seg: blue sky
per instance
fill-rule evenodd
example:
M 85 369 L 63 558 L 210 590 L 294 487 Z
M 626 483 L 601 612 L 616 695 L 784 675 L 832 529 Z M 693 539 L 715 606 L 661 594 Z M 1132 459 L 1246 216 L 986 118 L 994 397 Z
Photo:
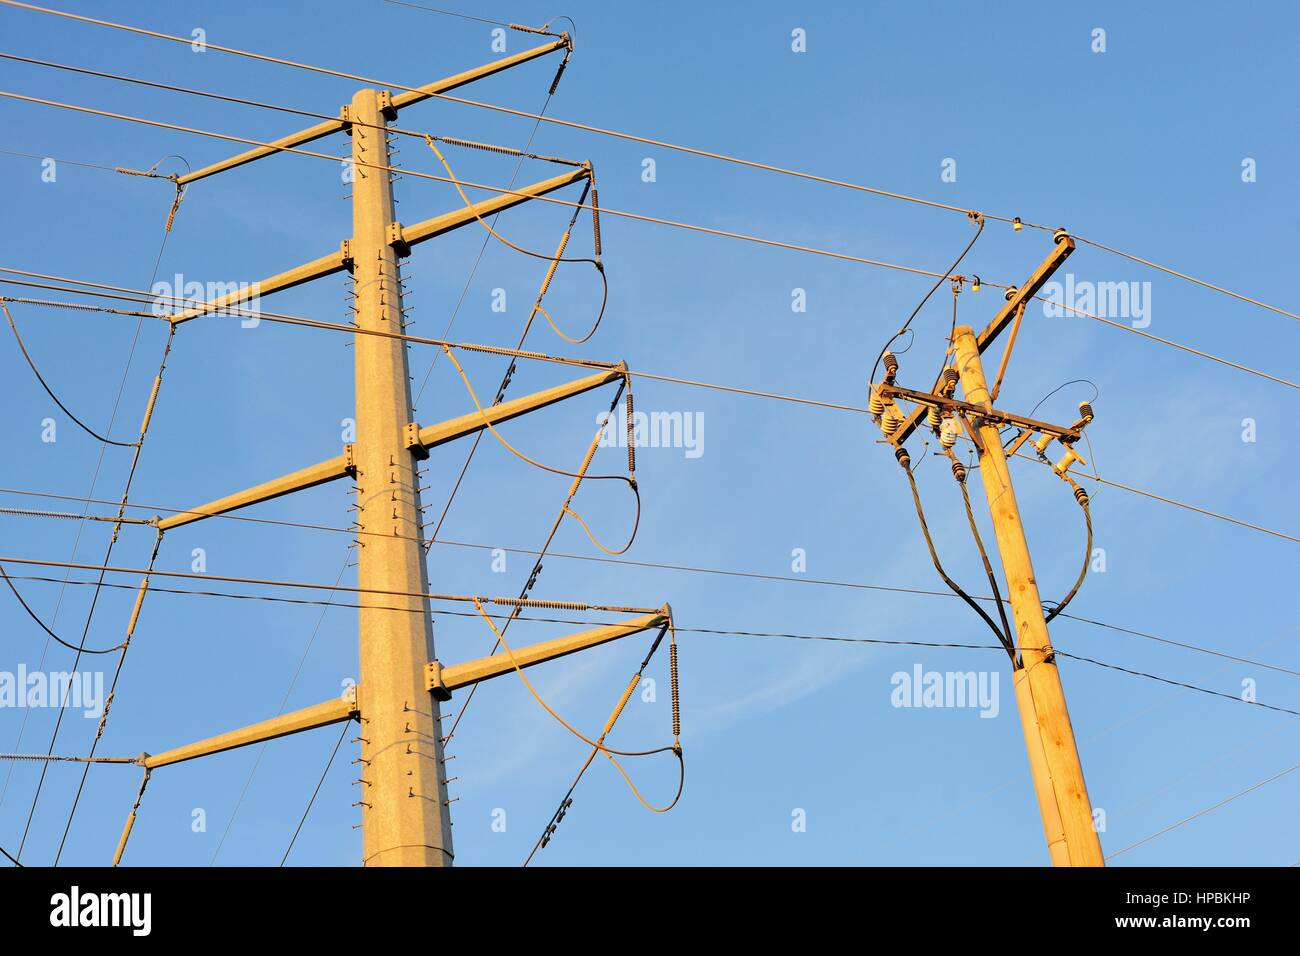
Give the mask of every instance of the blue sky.
M 1294 12 L 1285 6 L 1001 4 L 975 15 L 965 4 L 570 4 L 502 3 L 465 11 L 532 24 L 564 11 L 576 21 L 577 48 L 550 114 L 1069 229 L 1295 310 Z M 1047 860 L 1005 660 L 996 653 L 683 634 L 681 649 L 686 792 L 672 814 L 646 814 L 610 767 L 594 764 L 541 864 L 1042 864 Z M 641 380 L 638 408 L 703 416 L 703 450 L 643 448 L 637 464 L 646 509 L 630 559 L 937 590 L 903 477 L 866 416 Z M 918 276 L 611 217 L 602 222 L 610 308 L 593 341 L 574 348 L 538 327 L 529 346 L 668 374 L 861 406 L 872 359 L 930 284 Z M 1073 379 L 1095 382 L 1094 463 L 1107 478 L 1295 534 L 1294 390 L 1088 320 L 1029 311 L 999 404 L 1022 411 Z M 131 500 L 182 509 L 336 454 L 352 401 L 352 355 L 343 335 L 212 317 L 178 333 Z M 160 749 L 329 698 L 357 674 L 354 610 L 155 593 L 147 601 L 99 753 L 116 757 Z M 1106 571 L 1092 575 L 1071 610 L 1089 618 L 1293 670 L 1300 664 L 1289 599 L 1296 544 L 1107 487 L 1092 504 Z M 1105 813 L 1104 850 L 1114 852 L 1295 764 L 1300 741 L 1295 717 L 1068 660 L 1061 669 L 1092 799 Z M 963 216 L 543 124 L 535 150 L 595 162 L 604 206 L 942 271 L 971 237 Z M 536 596 L 638 606 L 670 602 L 686 627 L 985 643 L 983 625 L 952 598 L 692 574 L 555 558 L 546 561 Z M 490 26 L 374 1 L 297 5 L 66 3 L 63 8 L 225 44 L 416 86 L 494 58 Z M 250 748 L 155 773 L 126 857 L 131 864 L 277 864 L 338 736 L 329 729 L 271 743 L 240 801 L 258 752 Z M 196 184 L 187 195 L 161 261 L 160 278 L 248 283 L 333 250 L 350 231 L 338 164 L 286 154 Z M 149 278 L 171 196 L 168 184 L 63 164 L 47 183 L 39 160 L 1 154 L 0 264 L 141 289 Z M 527 853 L 586 754 L 512 678 L 482 687 L 453 744 L 455 844 L 460 865 L 517 865 Z M 2 8 L 0 50 L 333 114 L 357 83 Z M 1295 322 L 1084 246 L 1067 263 L 1077 282 L 1150 282 L 1150 332 L 1294 380 Z M 131 452 L 101 448 L 51 404 L 3 329 L 5 488 L 116 499 Z M 1294 774 L 1118 857 L 1114 864 L 1290 865 L 1300 858 Z M 73 412 L 105 430 L 137 329 L 134 318 L 12 306 L 41 370 Z M 186 572 L 200 547 L 211 575 L 350 582 L 345 534 L 214 519 L 168 534 L 157 567 Z M 5 149 L 104 165 L 203 165 L 238 150 L 230 143 L 4 100 Z M 538 548 L 568 487 L 485 438 L 442 531 L 445 538 L 502 547 Z M 3 62 L 0 89 L 254 138 L 273 138 L 304 126 L 302 118 Z M 1260 702 L 1298 709 L 1300 678 L 1064 619 L 1052 627 L 1059 649 L 1235 695 L 1254 680 Z M 451 337 L 512 346 L 545 265 L 488 243 Z M 1067 590 L 1082 553 L 1082 526 L 1067 489 L 1038 465 L 1014 468 L 1039 582 L 1048 598 Z M 647 645 L 635 639 L 537 669 L 538 688 L 580 727 L 598 729 Z M 289 860 L 295 864 L 355 865 L 361 856 L 354 749 L 344 744 Z M 407 266 L 416 334 L 441 336 L 484 239 L 467 228 L 417 249 Z M 62 862 L 107 862 L 140 779 L 133 769 L 93 767 Z M 506 433 L 531 455 L 566 469 L 578 463 L 607 399 L 591 395 L 511 425 Z M 998 673 L 1000 711 L 893 707 L 893 674 L 923 669 Z M 3 515 L 1 556 L 99 563 L 107 526 Z M 982 594 L 980 567 L 946 465 L 928 461 L 918 473 L 934 534 L 952 574 Z M 487 551 L 438 545 L 429 554 L 430 587 L 441 592 L 515 594 L 532 562 L 516 553 L 498 574 Z M 960 271 L 1020 283 L 1048 251 L 1048 234 L 990 222 Z M 446 102 L 404 110 L 400 126 L 517 146 L 533 123 Z M 53 861 L 81 770 L 53 765 L 25 842 L 23 862 Z M 4 596 L 0 670 L 67 669 L 72 659 Z M 133 439 L 166 336 L 161 323 L 142 324 L 111 437 Z M 942 356 L 952 297 L 942 288 L 919 317 L 900 380 L 924 388 Z M 668 740 L 667 655 L 659 655 L 655 702 L 632 701 L 612 742 L 630 750 Z M 477 84 L 464 94 L 532 112 L 542 104 L 555 64 L 548 59 Z M 339 483 L 259 507 L 254 516 L 345 527 L 349 489 Z M 20 580 L 30 604 L 75 643 L 94 589 Z M 39 769 L 1 768 L 0 845 L 13 852 L 22 839 Z M 345 278 L 335 276 L 266 300 L 273 310 L 344 322 Z M 588 269 L 568 266 L 547 299 L 563 328 L 585 328 L 598 290 Z M 500 230 L 528 248 L 551 249 L 568 211 L 538 202 L 502 217 Z M 56 713 L 7 707 L 0 709 L 0 751 L 45 752 Z M 605 541 L 619 541 L 629 524 L 626 498 L 609 484 L 583 489 L 577 506 Z M 446 616 L 434 625 L 443 662 L 486 654 L 492 637 L 479 621 Z M 422 423 L 471 408 L 453 369 L 439 361 L 418 404 Z M 451 186 L 407 177 L 397 185 L 403 222 L 457 207 Z M 120 641 L 133 593 L 104 589 L 87 645 Z M 427 506 L 437 516 L 466 452 L 453 444 L 429 460 Z M 676 770 L 660 757 L 630 767 L 651 802 L 671 796 Z M 449 152 L 463 176 L 505 185 L 512 159 Z M 1093 387 L 1075 383 L 1043 403 L 1037 416 L 1068 424 Z M 97 721 L 68 713 L 55 753 L 86 753 Z M 137 568 L 148 559 L 152 532 L 128 526 L 113 563 Z M 960 320 L 981 328 L 1001 302 L 995 289 L 959 298 Z M 563 381 L 564 368 L 524 364 L 512 395 Z M 599 555 L 571 520 L 554 545 L 565 553 Z M 502 360 L 465 361 L 481 392 L 495 388 Z M 442 172 L 417 139 L 400 156 L 409 169 Z M 4 506 L 76 510 L 77 505 L 2 493 Z M 410 360 L 418 384 L 435 352 L 417 345 Z M 536 623 L 513 632 L 540 640 L 561 630 Z M 622 451 L 605 449 L 595 467 L 621 469 Z M 535 44 L 532 35 L 508 32 L 510 53 Z M 339 135 L 314 147 L 336 156 L 348 148 Z M 791 51 L 792 30 L 806 30 L 807 52 Z M 42 441 L 43 419 L 56 419 L 57 442 Z M 530 162 L 521 182 L 553 174 Z

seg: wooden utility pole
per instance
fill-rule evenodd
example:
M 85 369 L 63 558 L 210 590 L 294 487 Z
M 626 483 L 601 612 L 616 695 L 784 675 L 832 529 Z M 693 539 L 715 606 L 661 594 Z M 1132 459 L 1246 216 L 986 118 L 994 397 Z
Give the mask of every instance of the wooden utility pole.
M 1052 863 L 1057 866 L 1102 866 L 1104 862 L 1063 691 L 999 431 L 995 425 L 976 417 L 974 423 L 979 455 L 979 469 L 987 497 L 1014 618 L 1019 661 L 1013 674 L 1016 697 Z M 954 333 L 955 364 L 967 403 L 992 410 L 975 333 L 970 326 L 958 326 Z
M 362 589 L 359 615 L 361 702 L 361 800 L 364 865 L 442 866 L 452 863 L 453 855 L 438 700 L 432 699 L 424 685 L 424 664 L 435 658 L 428 597 L 394 597 L 392 593 L 423 596 L 429 593 L 421 543 L 421 509 L 416 461 L 405 433 L 412 416 L 406 341 L 359 331 L 355 340 L 356 439 L 353 448 L 357 487 L 358 583 Z M 392 234 L 395 223 L 386 121 L 377 90 L 357 91 L 350 106 L 353 171 L 353 231 L 351 248 L 357 329 L 402 334 L 403 320 L 399 261 Z

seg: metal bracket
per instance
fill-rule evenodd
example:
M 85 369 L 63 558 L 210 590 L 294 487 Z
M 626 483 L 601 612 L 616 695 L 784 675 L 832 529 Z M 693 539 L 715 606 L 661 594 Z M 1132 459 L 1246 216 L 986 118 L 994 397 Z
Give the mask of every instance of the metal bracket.
M 344 266 L 350 270 L 353 262 L 352 247 L 351 239 L 344 239 L 340 245 L 340 260 Z
M 402 225 L 398 222 L 391 222 L 388 226 L 388 233 L 387 240 L 389 245 L 393 247 L 398 256 L 403 257 L 408 257 L 411 253 L 411 248 L 409 243 L 406 239 Z
M 414 422 L 408 422 L 405 426 L 404 435 L 405 445 L 415 458 L 421 461 L 428 460 L 430 456 L 429 450 L 420 439 L 420 426 Z
M 451 700 L 451 692 L 444 683 L 442 675 L 443 667 L 436 659 L 426 663 L 425 668 L 426 688 L 437 701 L 446 702 Z
M 380 90 L 378 94 L 379 110 L 389 122 L 396 120 L 398 114 L 393 102 L 393 98 L 391 92 L 387 90 Z
M 344 447 L 343 455 L 345 471 L 355 478 L 357 472 L 357 468 L 354 450 L 354 445 L 348 442 Z
M 340 110 L 340 121 L 344 132 L 351 136 L 352 126 L 350 104 L 343 104 Z

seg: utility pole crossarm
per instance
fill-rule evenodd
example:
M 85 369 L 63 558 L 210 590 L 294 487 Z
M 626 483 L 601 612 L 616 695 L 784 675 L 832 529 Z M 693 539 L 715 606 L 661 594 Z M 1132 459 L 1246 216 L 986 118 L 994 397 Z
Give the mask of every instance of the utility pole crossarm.
M 1018 313 L 1041 289 L 1076 247 L 1074 239 L 1063 228 L 1054 235 L 1053 248 L 1031 275 L 1023 286 L 1011 290 L 1006 302 L 991 322 L 976 338 L 979 354 L 983 353 L 996 338 L 1015 318 Z M 901 447 L 916 428 L 926 413 L 924 406 L 913 410 L 888 440 L 895 447 Z M 936 380 L 933 391 L 937 391 L 941 381 Z
M 351 694 L 243 727 L 239 729 L 153 755 L 144 755 L 138 760 L 139 764 L 149 770 L 249 745 L 255 743 L 325 726 L 356 717 L 359 713 L 354 688 Z
M 526 668 L 644 631 L 666 626 L 670 620 L 666 610 L 515 649 L 512 653 L 498 654 L 444 667 L 437 659 L 428 663 L 425 671 L 427 688 L 437 700 L 449 701 L 453 690 L 513 672 L 517 668 Z
M 410 426 L 417 436 L 406 446 L 418 456 L 426 457 L 428 449 L 485 429 L 490 421 L 493 426 L 621 379 L 626 375 L 626 367 L 621 364 L 606 370 L 547 389 L 426 427 Z M 157 529 L 164 531 L 243 508 L 351 475 L 355 472 L 353 448 L 350 444 L 341 455 L 199 506 L 158 520 Z
M 418 92 L 407 92 L 391 97 L 390 106 L 395 111 L 559 50 L 568 50 L 571 44 L 569 38 L 565 37 L 437 81 L 418 88 Z M 348 128 L 348 119 L 342 115 L 338 120 L 327 120 L 281 138 L 266 146 L 260 146 L 179 177 L 178 184 L 182 186 L 243 165 L 279 152 L 286 148 L 295 148 Z
M 402 247 L 402 255 L 408 254 L 410 247 L 521 204 L 539 196 L 548 194 L 589 177 L 590 168 L 582 166 L 542 181 L 440 215 L 410 226 L 398 227 L 390 244 Z M 344 241 L 339 250 L 209 301 L 168 316 L 175 325 L 208 314 L 217 313 L 245 302 L 294 287 L 315 279 L 341 272 L 351 267 L 352 255 L 350 243 Z
M 962 412 L 980 417 L 990 422 L 1019 426 L 1027 432 L 1032 431 L 1050 435 L 1066 442 L 1077 442 L 1082 436 L 1078 429 L 1059 426 L 1005 411 L 976 405 L 970 402 L 949 398 L 939 394 L 920 392 L 916 390 L 895 385 L 880 385 L 879 392 L 883 398 L 901 398 L 926 408 L 930 407 Z

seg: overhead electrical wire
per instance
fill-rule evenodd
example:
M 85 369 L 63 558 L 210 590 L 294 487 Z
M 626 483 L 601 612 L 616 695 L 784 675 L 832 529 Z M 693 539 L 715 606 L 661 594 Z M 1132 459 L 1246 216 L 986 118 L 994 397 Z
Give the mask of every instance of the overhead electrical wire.
M 444 339 L 448 338 L 455 324 L 491 240 L 491 234 L 485 234 L 442 335 Z M 441 352 L 435 352 L 413 400 L 413 405 L 417 407 Z M 523 168 L 524 158 L 520 155 L 507 184 L 508 189 L 514 187 Z M 540 126 L 540 121 L 536 121 L 533 126 L 521 153 L 530 149 Z M 539 110 L 539 114 L 545 114 L 549 108 L 554 93 L 549 92 Z M 570 228 L 575 224 L 581 209 L 575 209 L 572 214 Z M 493 224 L 498 220 L 500 212 L 493 216 Z M 521 349 L 524 343 L 522 336 L 517 346 Z M 468 461 L 462 470 L 462 477 L 468 466 Z M 477 446 L 480 436 L 476 436 L 474 445 Z M 590 186 L 589 179 L 583 188 Z
M 999 627 L 979 604 L 947 574 L 941 563 L 926 521 L 919 493 L 911 467 L 909 458 L 900 457 L 899 462 L 907 476 L 920 526 L 935 570 L 948 587 L 970 607 L 978 615 L 1001 642 L 1014 663 L 1015 659 L 1015 649 L 1012 635 Z M 999 600 L 999 612 L 1004 614 Z
M 600 440 L 604 429 L 604 425 L 596 432 L 570 485 L 565 499 L 551 524 L 551 528 L 540 549 L 535 554 L 535 560 L 520 592 L 521 597 L 527 596 L 536 582 L 543 569 L 543 563 L 566 515 L 571 515 L 578 519 L 593 542 L 604 551 L 584 523 L 571 508 L 572 502 L 579 491 L 592 461 L 600 446 Z M 478 690 L 476 684 L 469 691 L 444 739 L 444 744 L 449 743 L 454 737 Z M 616 408 L 628 385 L 626 378 L 620 385 L 610 404 L 610 413 Z M 628 546 L 634 541 L 640 518 L 640 494 L 636 491 L 637 510 L 636 519 Z M 630 483 L 635 491 L 634 476 L 635 472 L 634 453 L 629 449 L 629 472 L 634 478 Z M 516 615 L 513 611 L 501 629 L 503 634 L 508 630 Z M 493 644 L 488 656 L 495 655 L 501 645 L 499 641 Z M 448 509 L 444 508 L 443 515 L 438 524 L 439 528 Z M 631 403 L 631 391 L 627 390 L 629 407 Z M 449 497 L 448 508 L 453 498 Z
M 1055 228 L 1015 217 L 1010 217 L 801 171 L 653 138 L 479 101 L 446 93 L 434 93 L 433 98 L 577 130 L 657 147 L 750 168 L 969 216 L 979 213 L 988 219 L 1013 225 L 1017 223 L 1038 230 L 1053 232 Z M 1074 234 L 1076 240 L 1183 280 L 1289 318 L 1300 320 L 1300 314 L 1269 303 L 1089 238 Z M 352 73 L 209 43 L 207 49 L 278 65 L 408 92 L 424 92 L 417 88 Z M 190 47 L 194 39 L 11 0 L 0 0 L 0 4 L 61 18 L 184 44 Z
M 1080 657 L 1076 657 L 1076 659 L 1082 660 L 1105 667 L 1113 667 L 1115 669 L 1123 671 L 1127 673 L 1134 674 L 1145 677 L 1150 677 L 1157 680 L 1161 680 L 1167 683 L 1173 683 L 1179 686 L 1190 687 L 1193 689 L 1206 691 L 1204 692 L 1209 693 L 1214 693 L 1220 696 L 1227 696 L 1231 697 L 1231 695 L 1219 694 L 1213 691 L 1207 691 L 1203 688 L 1198 688 L 1191 685 L 1184 684 L 1174 681 L 1170 681 L 1164 678 L 1157 677 L 1153 675 L 1147 674 L 1140 672 L 1128 670 L 1124 668 L 1113 665 L 1104 664 L 1104 663 L 1086 658 Z M 1187 279 L 1188 281 L 1197 282 L 1203 285 L 1208 285 L 1205 283 L 1200 281 L 1183 274 L 1172 271 L 1166 268 L 1142 259 L 1118 252 L 1117 250 L 1111 249 L 1102 245 L 1098 243 L 1092 243 L 1098 246 L 1106 251 L 1125 256 L 1125 257 L 1133 259 L 1144 264 L 1167 272 L 1180 278 Z M 1187 350 L 1211 359 L 1217 361 L 1223 361 L 1227 364 L 1231 365 L 1232 367 L 1240 369 L 1244 371 L 1250 372 L 1253 374 L 1262 375 L 1267 378 L 1269 378 L 1276 382 L 1293 387 L 1300 388 L 1300 386 L 1295 385 L 1295 384 L 1282 379 L 1267 375 L 1267 373 L 1261 373 L 1256 371 L 1252 369 L 1245 368 L 1244 366 L 1235 365 L 1235 363 L 1227 362 L 1224 360 L 1218 359 L 1217 357 L 1209 355 L 1205 353 L 1196 352 L 1196 350 L 1191 349 L 1187 349 Z M 1292 313 L 1287 313 L 1270 306 L 1257 300 L 1256 300 L 1241 296 L 1228 290 L 1224 289 L 1220 287 L 1210 285 L 1206 286 L 1220 292 L 1240 298 L 1244 299 L 1244 300 L 1253 304 L 1261 306 L 1268 309 L 1272 309 L 1274 311 L 1283 312 L 1281 313 L 1289 315 Z M 29 5 L 25 4 L 12 3 L 11 0 L 0 0 L 0 2 L 7 3 L 12 6 L 28 7 L 30 9 L 34 9 L 39 10 L 42 8 L 36 8 Z M 1235 519 L 1225 519 L 1236 523 L 1244 525 L 1244 526 L 1254 528 L 1255 530 L 1268 531 L 1268 529 L 1260 528 L 1260 527 L 1247 524 L 1244 522 L 1235 521 Z M 1159 338 L 1154 336 L 1148 336 L 1162 342 L 1173 345 L 1176 347 L 1186 349 L 1186 347 Z M 1211 512 L 1203 511 L 1203 509 L 1199 509 L 1193 508 L 1193 510 L 1201 511 L 1202 513 L 1207 514 L 1216 517 L 1226 517 Z M 1286 713 L 1293 714 L 1298 714 L 1294 711 L 1285 710 L 1282 708 L 1272 708 L 1270 709 L 1281 710 Z M 1091 523 L 1089 519 L 1088 523 L 1089 537 L 1091 537 Z M 474 599 L 476 605 L 482 610 L 481 606 L 478 602 L 478 599 Z M 1125 326 L 1120 326 L 1116 323 L 1109 323 L 1121 328 Z M 440 11 L 436 10 L 433 12 L 437 12 L 444 13 L 448 11 Z M 1062 651 L 1062 656 L 1071 656 L 1073 655 L 1064 654 Z M 82 18 L 78 17 L 75 19 L 81 19 L 85 20 L 90 18 Z M 740 238 L 753 238 L 751 237 L 737 236 Z M 1179 504 L 1181 503 L 1172 501 L 1170 503 Z M 66 841 L 67 834 L 66 830 L 64 836 Z M 456 183 L 457 188 L 460 189 L 459 183 Z M 491 187 L 477 187 L 480 188 L 493 188 Z M 551 316 L 547 315 L 548 322 Z M 46 11 L 51 12 L 58 13 L 58 11 Z M 1089 316 L 1095 318 L 1100 318 L 1097 316 Z M 1100 319 L 1101 321 L 1105 322 L 1108 320 Z M 37 372 L 38 379 L 40 377 L 39 372 Z M 105 22 L 103 21 L 90 21 L 93 22 Z M 452 179 L 454 183 L 455 178 L 453 175 Z M 908 271 L 920 271 L 918 270 L 905 270 Z M 999 600 L 999 608 L 1001 607 L 1001 603 Z M 491 624 L 491 620 L 488 618 L 489 624 Z M 929 204 L 932 205 L 943 205 L 941 204 Z M 816 250 L 804 250 L 807 251 L 818 251 Z M 1080 314 L 1088 315 L 1088 313 L 1081 313 Z M 417 6 L 419 5 L 407 4 L 413 6 Z M 125 507 L 125 500 L 123 503 L 123 507 Z M 1289 537 L 1291 536 L 1281 535 L 1284 537 Z M 227 51 L 230 52 L 240 52 L 238 51 Z M 991 285 L 996 285 L 993 283 L 988 283 Z M 17 334 L 17 331 L 15 327 L 15 334 Z M 35 371 L 35 367 L 33 365 L 33 371 Z M 1298 540 L 1293 538 L 1292 538 L 1289 540 Z M 1086 561 L 1085 563 L 1085 573 L 1086 571 Z M 1063 602 L 1061 606 L 1062 608 L 1065 602 Z M 902 198 L 911 198 L 909 197 L 899 197 Z M 868 260 L 858 260 L 861 261 L 870 261 Z M 1159 499 L 1162 500 L 1171 500 L 1169 499 Z M 1080 310 L 1078 310 L 1071 310 L 1076 312 Z M 1070 595 L 1073 596 L 1073 590 Z M 1067 596 L 1066 603 L 1069 599 Z M 1238 698 L 1232 697 L 1233 700 Z M 470 184 L 468 185 L 474 186 L 474 184 Z M 309 803 L 308 809 L 310 809 L 310 805 Z M 469 199 L 466 199 L 467 204 Z M 990 217 L 993 218 L 1000 218 L 998 217 Z M 44 384 L 43 379 L 41 384 Z M 51 393 L 52 398 L 54 393 Z M 950 207 L 955 209 L 957 207 Z M 1085 508 L 1085 515 L 1086 513 L 1086 506 Z M 69 819 L 69 826 L 71 822 Z M 179 38 L 172 38 L 175 39 L 181 39 Z M 1035 227 L 1038 228 L 1044 228 L 1042 227 Z M 1090 241 L 1088 240 L 1081 240 L 1084 241 Z M 1134 489 L 1127 489 L 1130 490 L 1136 490 Z M 917 501 L 919 509 L 919 500 L 918 503 Z M 296 65 L 295 63 L 290 65 Z M 1298 316 L 1292 316 L 1299 318 Z M 910 476 L 910 470 L 909 472 L 909 478 Z M 580 517 L 578 521 L 581 521 Z M 921 521 L 924 521 L 923 517 Z M 1059 606 L 1057 610 L 1060 610 Z M 84 782 L 84 776 L 83 778 L 83 784 Z M 1274 532 L 1268 532 L 1271 533 L 1276 533 Z M 1098 478 L 1097 480 L 1102 480 Z M 450 173 L 450 170 L 447 171 Z M 939 281 L 942 282 L 942 279 Z M 447 353 L 450 355 L 450 352 Z M 21 339 L 20 344 L 21 346 Z M 75 811 L 75 804 L 74 809 Z M 463 191 L 462 194 L 463 197 Z M 30 358 L 29 361 L 30 364 Z M 1077 585 L 1076 588 L 1077 591 Z M 300 825 L 301 828 L 301 822 Z M 57 863 L 57 857 L 56 860 Z
M 266 321 L 355 334 L 373 334 L 418 343 L 595 369 L 610 369 L 614 364 L 470 343 L 461 343 L 385 331 L 357 329 L 347 325 L 267 312 L 251 313 Z M 726 392 L 862 414 L 867 410 L 861 407 L 630 369 L 628 375 L 649 380 Z M 1083 477 L 1253 530 L 1300 544 L 1299 537 L 1171 498 L 1126 485 L 1082 471 Z M 83 281 L 0 266 L 0 274 L 14 274 L 46 278 L 75 283 Z M 100 291 L 64 288 L 62 292 L 113 298 L 131 298 Z M 146 294 L 133 290 L 93 283 L 86 284 L 141 296 Z M 0 275 L 0 282 L 24 285 L 41 285 L 20 280 L 7 279 Z M 1018 452 L 1016 457 L 1041 464 L 1037 459 Z
M 344 721 L 341 732 L 327 761 L 324 769 L 305 808 L 279 864 L 280 868 L 284 866 L 302 829 L 337 755 L 351 725 L 349 721 Z
M 494 550 L 560 559 L 627 565 L 652 569 L 733 577 L 765 581 L 949 598 L 957 597 L 952 592 L 800 577 L 770 575 L 734 570 L 609 558 L 598 555 L 584 555 L 550 550 L 546 551 L 440 539 L 436 543 L 446 546 L 484 550 Z M 1230 654 L 1201 645 L 1179 641 L 1124 626 L 1062 612 L 1060 618 L 1126 635 L 1300 678 L 1300 671 L 1280 665 Z M 265 594 L 249 594 L 201 589 L 168 588 L 151 583 L 150 593 L 256 601 L 328 608 L 359 609 L 362 604 Z M 518 620 L 579 626 L 597 626 L 599 622 L 566 618 L 546 618 L 511 613 Z M 56 584 L 62 583 L 62 579 L 30 575 L 10 575 L 16 580 Z M 477 617 L 473 613 L 434 608 L 428 612 L 434 616 Z M 998 645 L 939 644 L 922 643 L 918 646 L 1004 649 Z M 377 609 L 408 613 L 424 613 L 407 607 L 379 605 Z M 135 591 L 137 585 L 106 582 L 103 587 Z M 68 585 L 95 585 L 93 580 L 68 579 Z M 988 596 L 973 595 L 975 600 L 988 603 L 995 600 Z M 877 643 L 912 645 L 906 641 L 878 641 Z M 512 615 L 502 615 L 502 620 L 509 620 Z M 680 631 L 692 630 L 679 626 Z
M 451 184 L 452 180 L 448 177 L 377 163 L 369 163 L 298 147 L 278 146 L 268 142 L 170 123 L 5 91 L 0 91 L 0 97 L 159 128 L 327 160 L 332 163 L 351 162 L 358 167 L 398 173 L 410 177 Z M 807 253 L 860 264 L 931 277 L 941 275 L 930 270 L 783 241 L 600 206 L 597 213 L 784 249 Z M 546 195 L 530 195 L 514 190 L 461 180 L 460 185 L 504 195 L 524 196 L 528 199 L 572 207 L 580 204 Z M 989 286 L 1004 287 L 989 281 Z M 594 205 L 582 208 L 596 209 Z
M 943 276 L 939 277 L 926 293 L 896 333 L 888 339 L 882 347 L 873 366 L 869 381 L 874 382 L 881 361 L 891 345 L 910 329 L 911 324 L 932 296 L 945 281 L 950 281 L 955 271 L 983 233 L 985 223 L 982 216 L 972 217 L 976 227 L 976 232 Z
M 1300 764 L 1296 764 L 1214 804 L 1157 831 L 1108 855 L 1105 859 L 1110 860 L 1115 858 L 1206 815 L 1226 805 L 1300 769 Z
M 472 603 L 476 601 L 502 606 L 518 606 L 568 610 L 636 614 L 654 613 L 657 609 L 636 606 L 593 604 L 584 602 L 512 598 L 394 590 L 367 587 L 230 576 L 207 573 L 172 571 L 153 569 L 65 562 L 43 559 L 0 556 L 0 563 L 138 575 L 146 575 L 193 580 L 208 580 L 247 585 L 282 587 L 307 590 L 336 590 L 359 594 L 376 594 L 400 597 L 416 597 L 443 602 Z
M 134 444 L 117 511 L 117 518 L 124 518 L 167 362 L 174 344 L 175 326 L 169 328 L 140 426 L 138 441 Z M 137 322 L 111 411 L 107 431 L 111 431 L 121 405 L 143 327 L 143 316 Z M 153 287 L 184 192 L 178 184 L 151 269 L 148 286 Z M 83 655 L 102 589 L 97 585 L 89 603 L 82 635 L 72 663 L 74 673 Z M 20 856 L 28 838 L 46 779 L 48 764 L 41 768 L 18 850 Z M 54 860 L 56 866 L 61 858 L 90 766 L 86 763 Z M 54 753 L 67 706 L 61 706 L 55 720 L 47 753 Z M 101 442 L 88 496 L 93 495 L 103 464 L 108 445 Z M 101 563 L 107 565 L 119 539 L 120 524 L 115 523 Z M 113 680 L 115 688 L 129 641 L 134 618 L 119 652 L 118 668 Z M 106 709 L 100 720 L 91 750 L 92 757 L 108 718 Z M 20 747 L 27 725 L 27 716 L 25 712 L 14 748 Z M 72 552 L 74 558 L 80 543 L 83 525 L 79 523 Z M 0 796 L 2 800 L 11 779 L 12 767 Z M 38 665 L 43 666 L 48 650 L 48 640 Z M 150 177 L 167 157 L 144 174 Z M 100 571 L 98 584 L 102 585 L 106 572 Z M 53 629 L 45 628 L 49 637 L 54 638 Z M 158 554 L 156 545 L 149 566 Z M 62 606 L 62 591 L 55 610 Z M 64 705 L 70 687 L 64 693 Z
M 138 442 L 124 442 L 111 439 L 101 435 L 69 409 L 48 384 L 28 350 L 7 305 L 7 299 L 0 295 L 0 307 L 13 333 L 16 342 L 26 362 L 44 391 L 65 415 L 92 438 L 104 444 L 119 447 L 134 447 Z

